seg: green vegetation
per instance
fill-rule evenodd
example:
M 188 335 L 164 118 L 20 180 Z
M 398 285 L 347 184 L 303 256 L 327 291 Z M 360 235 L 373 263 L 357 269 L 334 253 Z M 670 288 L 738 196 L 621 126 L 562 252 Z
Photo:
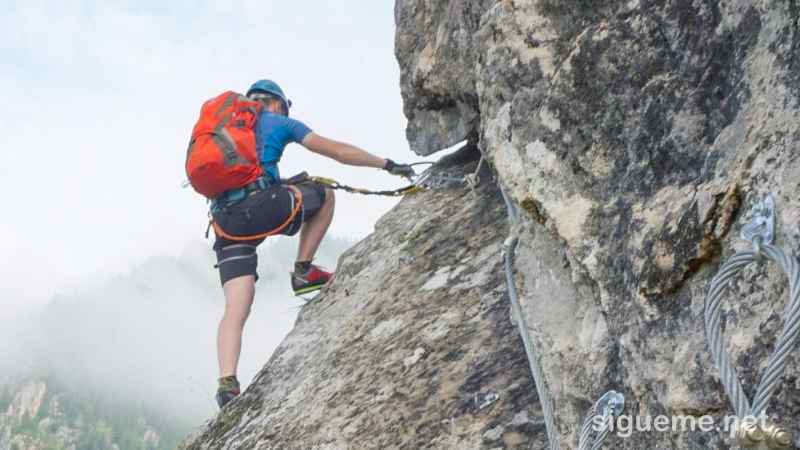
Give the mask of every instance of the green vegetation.
M 55 450 L 64 448 L 70 443 L 76 444 L 77 448 L 84 450 L 105 450 L 116 444 L 123 450 L 157 450 L 174 448 L 189 431 L 189 426 L 180 422 L 177 418 L 166 417 L 161 413 L 152 410 L 140 402 L 121 401 L 112 394 L 93 391 L 78 392 L 52 378 L 45 379 L 48 389 L 42 405 L 35 418 L 27 418 L 17 424 L 8 419 L 11 436 L 24 436 L 39 443 L 42 448 Z M 0 411 L 4 412 L 11 401 L 11 395 L 3 390 L 0 394 Z M 149 432 L 158 434 L 158 442 L 146 441 L 145 437 Z M 3 419 L 0 417 L 0 431 L 3 427 Z M 64 428 L 71 431 L 64 436 Z M 64 442 L 68 438 L 72 442 Z

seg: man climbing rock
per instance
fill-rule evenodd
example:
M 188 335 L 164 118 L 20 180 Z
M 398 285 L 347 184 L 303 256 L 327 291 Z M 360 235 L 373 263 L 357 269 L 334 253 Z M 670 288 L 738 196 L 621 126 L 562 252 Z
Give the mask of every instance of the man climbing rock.
M 326 138 L 315 133 L 301 121 L 288 117 L 291 103 L 277 83 L 270 80 L 259 80 L 252 85 L 246 95 L 249 100 L 259 102 L 264 106 L 255 123 L 256 147 L 263 176 L 240 188 L 225 191 L 213 198 L 211 211 L 216 238 L 214 248 L 226 302 L 224 315 L 218 329 L 218 357 L 220 376 L 216 398 L 220 408 L 241 393 L 236 374 L 241 348 L 242 332 L 253 302 L 257 277 L 257 246 L 269 235 L 280 234 L 292 236 L 299 232 L 299 243 L 296 261 L 291 276 L 292 289 L 297 294 L 309 293 L 319 289 L 334 276 L 311 262 L 332 220 L 334 212 L 334 192 L 322 185 L 305 180 L 281 180 L 278 165 L 288 143 L 298 143 L 307 149 L 343 164 L 384 169 L 392 174 L 411 178 L 414 174 L 412 167 L 375 156 L 355 146 Z M 224 144 L 224 138 L 236 145 L 235 137 L 225 136 L 222 124 L 210 134 Z

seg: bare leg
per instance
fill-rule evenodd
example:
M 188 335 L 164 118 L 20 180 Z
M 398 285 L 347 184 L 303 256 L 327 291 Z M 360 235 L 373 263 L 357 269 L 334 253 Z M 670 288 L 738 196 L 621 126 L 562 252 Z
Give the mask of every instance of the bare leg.
M 249 315 L 255 292 L 255 278 L 252 274 L 232 279 L 224 284 L 223 289 L 226 301 L 225 311 L 222 319 L 219 324 L 217 344 L 220 377 L 236 375 L 241 349 L 243 327 Z
M 333 190 L 325 189 L 326 195 L 325 200 L 321 208 L 311 220 L 303 224 L 300 234 L 300 240 L 298 250 L 297 261 L 311 261 L 316 253 L 323 238 L 332 220 L 335 206 L 335 198 Z

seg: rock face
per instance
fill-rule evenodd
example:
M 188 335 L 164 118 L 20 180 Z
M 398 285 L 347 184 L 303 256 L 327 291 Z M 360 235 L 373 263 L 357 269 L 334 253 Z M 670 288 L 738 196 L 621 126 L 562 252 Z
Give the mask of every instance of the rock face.
M 753 199 L 772 191 L 778 202 L 778 246 L 796 253 L 800 239 L 797 225 L 800 212 L 800 136 L 798 98 L 800 91 L 800 9 L 795 2 L 708 1 L 622 2 L 553 1 L 439 2 L 400 0 L 395 4 L 398 23 L 397 56 L 401 66 L 410 145 L 420 154 L 434 153 L 445 143 L 475 137 L 512 197 L 527 213 L 517 260 L 522 296 L 553 400 L 562 448 L 573 448 L 583 413 L 603 390 L 614 388 L 627 394 L 630 415 L 723 415 L 731 411 L 704 341 L 702 312 L 707 283 L 722 261 L 742 245 L 737 235 Z M 787 295 L 785 278 L 773 264 L 748 269 L 730 289 L 727 315 L 729 348 L 750 395 L 772 348 Z M 638 433 L 614 445 L 620 448 L 728 448 L 723 433 Z M 800 432 L 796 355 L 792 358 L 781 390 L 768 410 L 778 422 Z M 457 119 L 451 104 L 468 113 Z
M 544 375 L 561 449 L 574 449 L 585 411 L 604 392 L 612 388 L 626 394 L 626 414 L 637 417 L 710 415 L 719 424 L 732 412 L 704 339 L 703 304 L 709 281 L 724 259 L 746 246 L 737 236 L 755 199 L 770 191 L 778 201 L 777 245 L 793 254 L 800 248 L 800 6 L 796 1 L 660 1 L 592 2 L 584 0 L 396 0 L 397 52 L 411 149 L 424 156 L 466 139 L 485 155 L 497 180 L 524 213 L 516 262 L 517 287 Z M 509 320 L 508 301 L 498 255 L 508 225 L 491 175 L 486 174 L 475 196 L 458 189 L 428 192 L 405 200 L 378 224 L 375 233 L 341 258 L 335 283 L 302 313 L 296 327 L 243 396 L 185 444 L 185 448 L 547 448 L 542 418 L 516 328 Z M 776 266 L 764 263 L 747 268 L 730 287 L 725 312 L 727 345 L 748 394 L 752 395 L 781 324 L 787 293 L 785 278 Z M 732 446 L 727 432 L 677 431 L 634 431 L 628 438 L 610 437 L 614 449 L 724 449 Z M 796 351 L 768 411 L 774 422 L 800 433 L 800 385 Z M 476 164 L 457 160 L 436 169 L 464 173 Z
M 474 195 L 462 189 L 428 192 L 408 197 L 376 225 L 376 232 L 341 257 L 335 282 L 303 310 L 294 328 L 244 394 L 224 409 L 203 431 L 185 444 L 187 449 L 321 448 L 479 448 L 543 446 L 543 424 L 521 344 L 509 316 L 501 267 L 500 251 L 506 231 L 504 206 L 494 185 L 486 182 Z M 449 171 L 454 174 L 476 167 L 477 150 L 468 147 L 459 155 L 471 161 L 454 162 Z

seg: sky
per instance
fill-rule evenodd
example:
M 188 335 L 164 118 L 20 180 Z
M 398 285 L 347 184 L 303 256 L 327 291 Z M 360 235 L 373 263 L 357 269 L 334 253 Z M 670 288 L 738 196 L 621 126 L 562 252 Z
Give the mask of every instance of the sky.
M 207 221 L 205 200 L 190 189 L 181 188 L 185 178 L 183 166 L 189 135 L 203 101 L 227 89 L 243 91 L 256 79 L 271 78 L 279 82 L 293 102 L 292 116 L 305 122 L 319 134 L 358 145 L 375 154 L 402 162 L 422 160 L 408 151 L 399 85 L 399 70 L 393 52 L 393 2 L 368 0 L 327 2 L 241 1 L 62 1 L 1 1 L 0 25 L 0 191 L 4 192 L 0 226 L 0 303 L 0 321 L 17 311 L 38 307 L 57 295 L 115 276 L 154 256 L 177 256 L 203 238 Z M 295 145 L 287 148 L 280 169 L 285 176 L 304 170 L 349 184 L 372 188 L 400 187 L 403 182 L 379 170 L 342 166 Z M 396 199 L 370 198 L 339 193 L 331 234 L 356 240 L 368 235 L 377 219 L 396 203 Z

